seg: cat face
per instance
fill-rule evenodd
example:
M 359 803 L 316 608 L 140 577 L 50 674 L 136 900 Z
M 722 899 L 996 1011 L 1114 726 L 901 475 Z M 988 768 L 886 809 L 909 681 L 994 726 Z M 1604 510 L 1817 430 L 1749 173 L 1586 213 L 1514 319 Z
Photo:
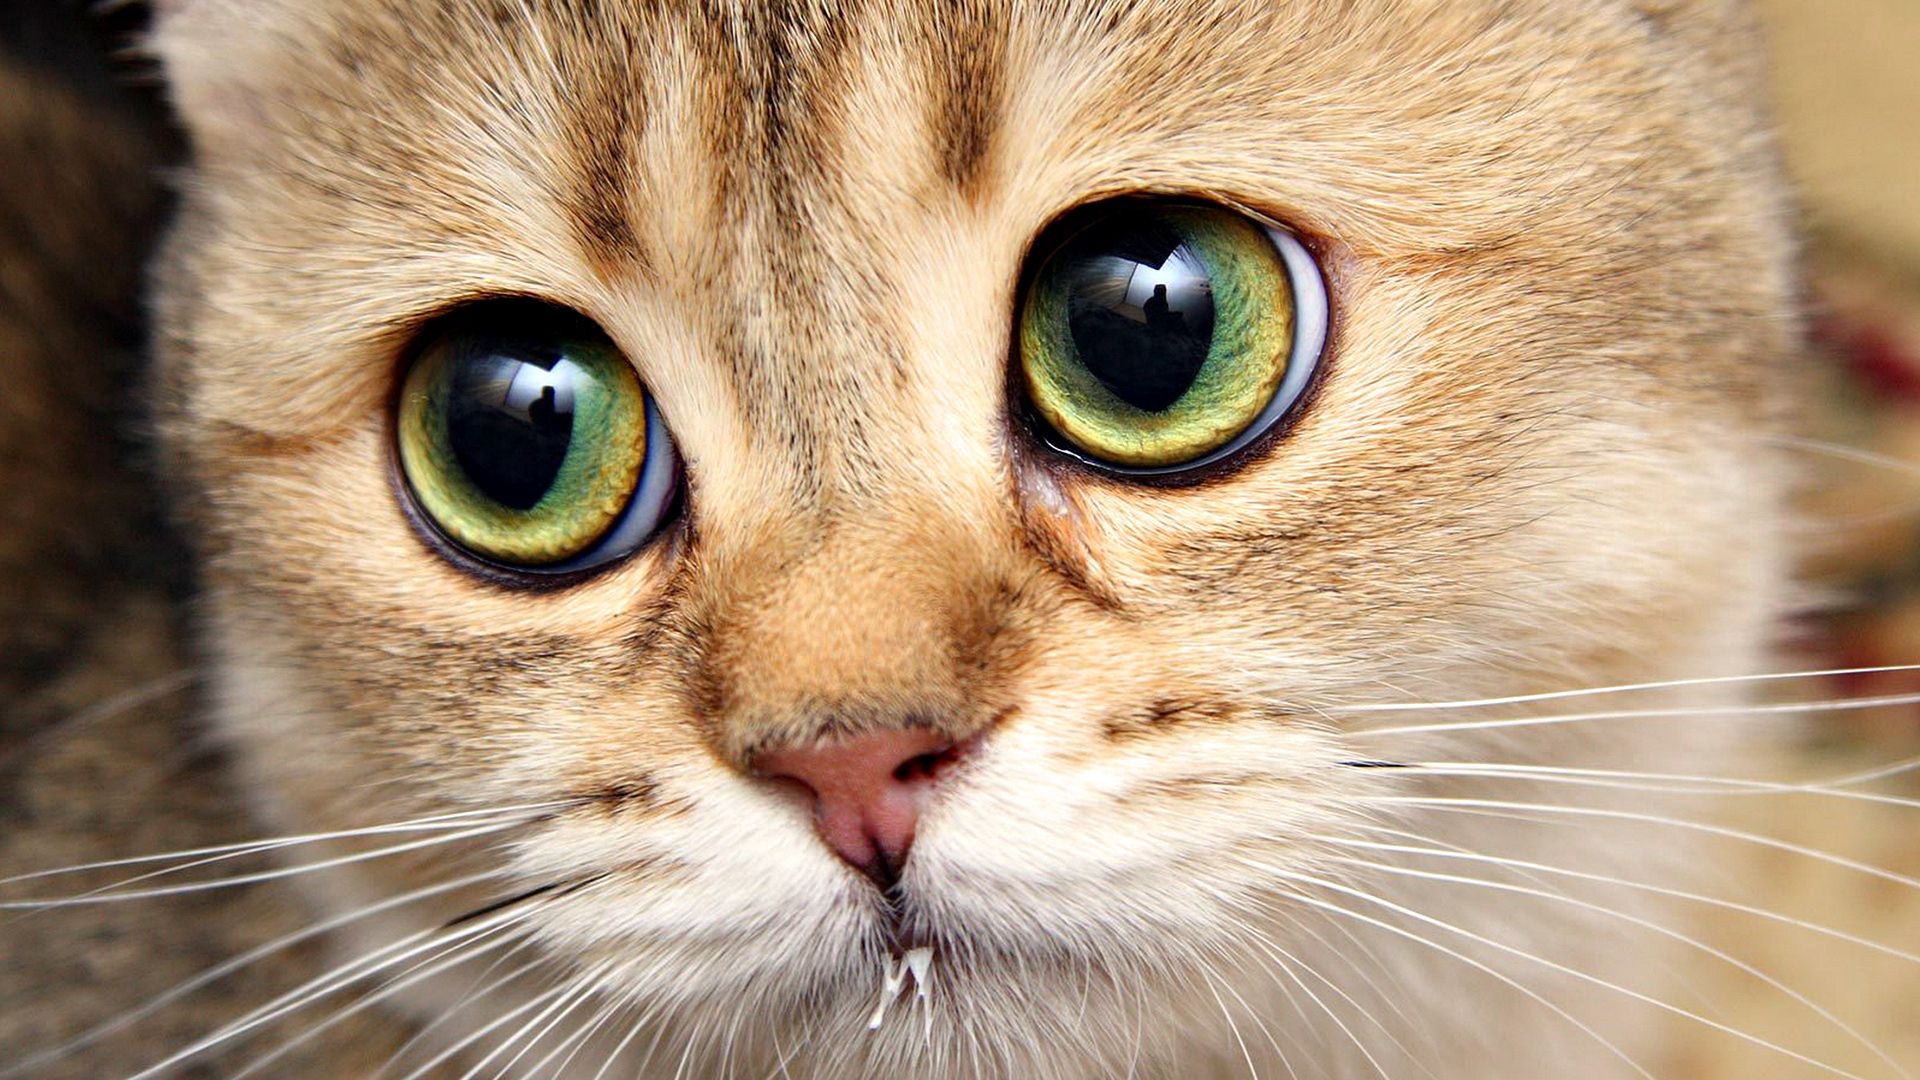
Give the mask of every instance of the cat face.
M 1779 197 L 1736 61 L 1745 22 L 1715 5 L 1425 3 L 867 4 L 828 8 L 186 1 L 164 17 L 157 39 L 196 148 L 182 216 L 161 269 L 162 422 L 199 542 L 220 725 L 267 820 L 318 829 L 513 806 L 535 809 L 463 856 L 371 861 L 320 899 L 342 909 L 482 868 L 497 880 L 393 918 L 428 928 L 501 896 L 523 896 L 502 932 L 699 1053 L 1062 1074 L 1238 1053 L 1225 1031 L 1241 1007 L 1289 1031 L 1324 1028 L 1250 941 L 1309 958 L 1337 943 L 1292 929 L 1336 868 L 1326 841 L 1387 815 L 1440 835 L 1452 825 L 1374 801 L 1418 782 L 1369 765 L 1455 754 L 1520 761 L 1576 747 L 1584 764 L 1699 752 L 1712 735 L 1552 733 L 1371 739 L 1353 704 L 1517 693 L 1751 668 L 1779 601 L 1778 476 L 1758 443 L 1793 332 Z M 1295 242 L 1325 286 L 1330 322 L 1309 389 L 1282 422 L 1225 460 L 1171 477 L 1140 477 L 1063 454 L 1040 433 L 1022 370 L 1021 318 L 1057 223 L 1115 198 L 1208 208 Z M 577 575 L 520 576 L 453 549 L 398 455 L 406 380 L 446 318 L 504 297 L 576 313 L 631 370 L 682 465 L 673 507 L 631 552 Z M 909 763 L 908 845 L 870 817 L 835 834 L 826 790 L 853 745 Z M 883 961 L 921 944 L 936 958 L 927 1017 L 862 1032 Z M 1436 1039 L 1473 1042 L 1473 1007 L 1413 994 Z M 1387 938 L 1391 971 L 1444 987 L 1449 961 Z

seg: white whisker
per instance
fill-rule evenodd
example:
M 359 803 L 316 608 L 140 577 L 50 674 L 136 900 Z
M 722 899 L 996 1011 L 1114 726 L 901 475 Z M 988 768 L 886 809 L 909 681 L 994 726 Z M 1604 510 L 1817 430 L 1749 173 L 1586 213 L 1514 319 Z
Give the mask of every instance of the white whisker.
M 1256 944 L 1263 949 L 1276 950 L 1343 1000 L 1371 1024 L 1407 1059 L 1411 1061 L 1433 1080 L 1438 1080 L 1421 1060 L 1394 1034 L 1393 1030 L 1337 983 L 1273 941 L 1269 935 L 1256 932 Z M 1348 969 L 1361 979 L 1377 995 L 1381 993 L 1377 985 L 1366 976 L 1358 964 L 1348 962 Z M 1296 929 L 1309 936 L 1323 947 L 1328 947 L 1324 939 L 1293 919 Z M 1412 1028 L 1416 1026 L 1396 1007 L 1396 1014 Z M 1372 1056 L 1355 1039 L 1355 1045 L 1371 1062 Z M 1339 928 L 1352 939 L 1351 933 L 1343 926 Z
M 1243 902 L 1219 890 L 1210 890 L 1217 902 L 1240 913 L 1247 921 L 1241 926 L 1241 932 L 1247 935 L 1256 948 L 1266 953 L 1267 957 L 1283 969 L 1283 974 L 1288 976 L 1288 981 L 1280 981 L 1273 983 L 1286 998 L 1294 1011 L 1304 1014 L 1305 1010 L 1294 996 L 1289 981 L 1297 985 L 1299 981 L 1276 955 L 1277 945 L 1253 923 L 1259 912 Z M 1292 1068 L 1279 1044 L 1260 1017 L 1259 1010 L 1254 1009 L 1236 992 L 1235 997 L 1254 1019 L 1289 1069 L 1291 1075 Z M 1323 1011 L 1327 1011 L 1327 1006 L 1302 984 L 1301 989 L 1315 1005 Z M 1239 962 L 1239 957 L 1222 957 L 1231 962 Z M 1340 1025 L 1339 1018 L 1328 1012 L 1336 1025 Z M 1367 1050 L 1355 1042 L 1362 1054 L 1367 1056 Z M 1204 961 L 1196 957 L 1196 962 L 1204 965 Z M 1316 1037 L 1321 1033 L 1315 1030 Z M 1349 1040 L 1353 1036 L 1348 1032 Z
M 591 1080 L 604 1080 L 609 1071 L 644 1029 L 647 1016 L 644 1012 L 641 1017 L 636 1018 L 608 1055 Z M 635 1075 L 642 1075 L 636 1070 Z
M 1362 922 L 1409 940 L 1466 964 L 1497 980 L 1545 1007 L 1589 1036 L 1646 1080 L 1655 1080 L 1653 1074 L 1618 1046 L 1559 1005 L 1509 976 L 1459 951 L 1406 929 L 1365 914 L 1295 891 L 1282 894 L 1297 902 Z M 1247 865 L 1268 873 L 1280 873 L 1278 868 L 1247 859 Z
M 240 1080 L 255 1075 L 311 1040 L 417 984 L 431 979 L 478 959 L 503 946 L 516 941 L 514 936 L 502 932 L 505 928 L 497 927 L 487 933 L 455 942 L 410 965 L 407 969 L 392 976 L 244 1068 L 228 1080 Z
M 527 913 L 516 906 L 455 927 L 420 931 L 356 958 L 306 982 L 239 1017 L 135 1075 L 131 1080 L 140 1080 L 160 1074 L 223 1043 L 228 1042 L 326 996 L 366 976 L 460 940 L 485 933 L 526 917 Z
M 374 1074 L 376 1078 L 385 1076 L 402 1061 L 416 1047 L 428 1041 L 441 1027 L 470 1006 L 509 986 L 520 978 L 548 963 L 547 958 L 537 956 L 496 977 L 495 972 L 535 944 L 535 938 L 523 935 L 513 946 L 493 959 L 473 980 L 466 990 L 450 1005 L 429 1021 L 415 1030 L 404 1043 L 385 1060 Z
M 500 1055 L 525 1038 L 525 1044 L 499 1067 L 498 1074 L 504 1076 L 558 1024 L 582 1001 L 590 995 L 603 972 L 595 971 L 575 976 L 570 982 L 565 984 L 566 992 L 557 997 L 486 1055 L 477 1061 L 461 1076 L 459 1080 L 474 1080 Z
M 1469 812 L 1475 809 L 1514 810 L 1541 814 L 1578 816 L 1663 825 L 1740 841 L 1809 858 L 1911 888 L 1920 889 L 1920 881 L 1873 865 L 1775 838 L 1709 823 L 1616 809 L 1456 797 L 1366 796 L 1357 801 L 1377 804 L 1423 806 L 1448 811 Z
M 526 1013 L 542 1007 L 552 999 L 571 991 L 574 985 L 569 982 L 564 982 L 533 997 L 523 1004 L 512 1009 L 455 1042 L 429 1061 L 406 1075 L 402 1080 L 418 1080 L 453 1058 L 467 1047 L 490 1034 L 498 1028 L 512 1022 Z
M 1252 1055 L 1224 999 L 1220 997 L 1216 976 L 1205 963 L 1199 963 L 1198 969 L 1208 985 L 1211 993 L 1239 1049 L 1251 1077 L 1258 1080 L 1259 1072 Z
M 612 997 L 570 1035 L 527 1069 L 528 1075 L 540 1075 L 562 1052 L 566 1055 L 554 1066 L 553 1075 L 564 1076 L 573 1061 L 592 1038 L 625 1005 L 618 997 Z
M 1239 1003 L 1273 1049 L 1288 1072 L 1290 1077 L 1295 1075 L 1292 1064 L 1276 1036 L 1266 1023 L 1259 1010 L 1255 1008 L 1222 977 L 1219 984 Z M 1219 972 L 1211 972 L 1204 958 L 1195 955 L 1194 964 L 1211 981 Z M 1221 959 L 1231 962 L 1238 958 L 1221 957 Z M 1241 1046 L 1243 1053 L 1246 1048 L 1243 1042 Z
M 1503 696 L 1418 702 L 1387 702 L 1329 706 L 1327 711 L 1360 714 L 1462 710 L 1661 690 L 1758 683 L 1782 682 L 1916 672 L 1920 672 L 1920 664 L 1892 664 L 1704 677 L 1641 682 Z
M 1274 985 L 1281 993 L 1293 1013 L 1305 1015 L 1307 1010 L 1290 985 L 1285 980 L 1275 980 Z M 1272 1039 L 1274 1048 L 1289 1076 L 1297 1079 L 1298 1075 L 1291 1061 L 1277 1039 Z M 1310 1027 L 1309 1031 L 1314 1035 L 1317 1042 L 1324 1047 L 1326 1043 L 1323 1033 Z M 1296 1049 L 1304 1049 L 1296 1043 Z
M 1421 870 L 1368 860 L 1335 856 L 1335 860 L 1377 871 L 1422 879 L 1489 889 L 1562 903 L 1615 918 L 1701 951 L 1762 982 L 1813 1012 L 1893 1068 L 1903 1077 L 1912 1076 L 1880 1047 L 1825 1007 L 1786 985 L 1774 976 L 1713 946 L 1644 918 L 1560 893 L 1479 878 Z M 1827 1065 L 1828 1071 L 1842 1072 Z
M 171 673 L 130 689 L 66 717 L 29 735 L 18 744 L 0 751 L 0 767 L 4 767 L 47 743 L 68 737 L 90 726 L 114 718 L 131 710 L 183 691 L 193 684 L 197 673 L 190 669 Z
M 118 884 L 75 896 L 0 902 L 0 910 L 33 911 L 166 897 L 283 879 L 373 860 L 496 833 L 517 827 L 519 821 L 461 829 L 447 834 L 333 858 L 293 867 L 283 867 L 220 879 L 126 892 L 111 892 Z
M 1920 756 L 1900 760 L 1854 773 L 1832 780 L 1822 782 L 1823 787 L 1834 789 L 1850 788 L 1920 770 Z
M 1771 704 L 1731 704 L 1723 706 L 1697 706 L 1656 709 L 1604 711 L 1471 721 L 1456 721 L 1356 729 L 1346 734 L 1352 738 L 1549 726 L 1595 722 L 1707 717 L 1726 719 L 1853 711 L 1874 708 L 1920 704 L 1920 692 L 1854 698 Z
M 1336 1025 L 1382 1080 L 1390 1080 L 1386 1071 L 1358 1036 L 1293 970 L 1293 965 L 1302 965 L 1298 958 L 1263 934 L 1254 933 L 1255 946 L 1267 952 L 1284 974 Z
M 1910 963 L 1920 964 L 1920 953 L 1909 952 L 1871 939 L 1760 907 L 1705 894 L 1588 871 L 1466 850 L 1453 845 L 1445 845 L 1446 849 L 1423 847 L 1408 847 L 1361 840 L 1319 837 L 1322 842 L 1477 862 L 1626 888 L 1674 899 L 1684 900 L 1796 928 Z M 1367 831 L 1409 839 L 1424 845 L 1437 843 L 1432 838 L 1402 830 L 1373 825 L 1361 825 Z
M 1668 773 L 1579 768 L 1530 764 L 1430 761 L 1398 764 L 1421 775 L 1523 780 L 1540 783 L 1558 783 L 1660 793 L 1725 797 L 1785 794 L 1819 796 L 1911 809 L 1920 808 L 1920 799 L 1848 790 L 1844 788 L 1861 782 L 1850 776 L 1836 781 L 1782 782 Z M 1895 768 L 1876 770 L 1875 779 L 1920 767 L 1920 758 Z
M 1780 435 L 1764 437 L 1761 441 L 1780 448 L 1814 453 L 1853 463 L 1870 465 L 1911 478 L 1920 478 L 1920 466 L 1895 457 L 1841 444 L 1795 436 Z M 1823 528 L 1840 531 L 1856 529 L 1907 518 L 1920 511 L 1920 500 L 1880 510 L 1819 522 Z
M 443 814 L 369 827 L 253 840 L 236 843 L 79 864 L 0 878 L 0 886 L 57 876 L 179 859 L 191 859 L 223 854 L 250 854 L 305 844 L 415 831 L 451 830 L 466 827 L 472 818 L 508 815 L 528 815 L 530 819 L 542 811 L 578 804 L 578 800 L 563 800 Z
M 1860 1080 L 1864 1078 L 1739 1029 L 1633 989 L 1454 925 L 1389 900 L 1334 882 L 1308 875 L 1275 870 L 1287 879 L 1326 889 L 1383 907 L 1396 913 L 1519 958 L 1527 960 L 1568 976 L 1628 997 L 1680 1017 L 1688 1019 L 1834 1075 Z
M 1295 917 L 1293 924 L 1298 931 L 1310 937 L 1331 955 L 1347 960 L 1347 968 L 1402 1024 L 1406 1031 L 1426 1034 L 1421 1024 L 1415 1022 L 1395 996 L 1389 993 L 1367 972 L 1366 967 L 1347 954 L 1335 948 L 1318 933 Z M 1320 911 L 1312 913 L 1345 938 L 1347 942 L 1377 969 L 1394 981 L 1404 996 L 1408 993 L 1404 985 L 1381 961 L 1378 956 L 1351 928 Z M 1410 1060 L 1431 1080 L 1438 1080 L 1419 1055 L 1415 1054 L 1394 1035 L 1391 1028 L 1376 1018 L 1373 1013 L 1355 1002 L 1355 1006 Z M 1336 987 L 1309 965 L 1306 970 L 1339 992 Z
M 762 1080 L 773 1080 L 777 1077 L 792 1077 L 788 1067 L 799 1054 L 810 1045 L 817 1032 L 817 1023 L 809 1023 L 802 1032 L 800 1039 L 791 1049 L 785 1047 L 776 1027 L 774 1035 L 774 1042 L 777 1054 L 774 1067 L 764 1076 Z
M 260 959 L 363 919 L 415 902 L 482 883 L 496 877 L 493 873 L 483 873 L 420 889 L 370 905 L 327 920 L 259 946 L 205 970 L 106 1022 L 89 1029 L 60 1045 L 38 1053 L 20 1062 L 0 1069 L 0 1080 L 24 1074 L 85 1048 L 157 1012 L 168 1005 L 225 976 L 246 967 Z

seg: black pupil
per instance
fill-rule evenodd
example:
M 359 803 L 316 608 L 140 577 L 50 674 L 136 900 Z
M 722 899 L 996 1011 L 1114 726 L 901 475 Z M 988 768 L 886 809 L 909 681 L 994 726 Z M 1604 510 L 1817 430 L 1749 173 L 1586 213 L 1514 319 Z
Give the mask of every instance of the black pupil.
M 502 348 L 498 342 L 481 342 L 470 345 L 455 344 L 446 411 L 447 437 L 454 456 L 471 482 L 489 497 L 510 508 L 525 510 L 534 507 L 547 494 L 565 461 L 571 444 L 576 391 L 591 376 L 559 352 L 521 346 Z
M 1152 217 L 1131 216 L 1100 221 L 1074 239 L 1062 254 L 1069 330 L 1081 363 L 1115 395 L 1143 411 L 1162 411 L 1178 401 L 1191 386 L 1207 358 L 1215 319 L 1211 282 L 1205 266 L 1175 230 Z

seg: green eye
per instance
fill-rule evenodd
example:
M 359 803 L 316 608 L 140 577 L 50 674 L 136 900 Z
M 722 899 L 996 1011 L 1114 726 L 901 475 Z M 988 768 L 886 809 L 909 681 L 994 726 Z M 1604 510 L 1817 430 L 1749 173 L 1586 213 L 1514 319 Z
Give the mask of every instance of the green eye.
M 1147 474 L 1176 472 L 1215 462 L 1248 444 L 1286 414 L 1305 390 L 1324 343 L 1327 314 L 1325 290 L 1311 256 L 1292 235 L 1219 207 L 1123 199 L 1097 208 L 1057 245 L 1031 277 L 1019 324 L 1020 361 L 1025 389 L 1036 412 L 1072 449 L 1116 472 Z
M 421 348 L 405 377 L 398 404 L 396 440 L 400 465 L 416 507 L 445 538 L 484 560 L 535 572 L 568 572 L 607 562 L 638 547 L 664 520 L 676 485 L 678 462 L 663 426 L 626 358 L 589 322 L 538 304 L 502 301 L 465 312 L 439 327 Z

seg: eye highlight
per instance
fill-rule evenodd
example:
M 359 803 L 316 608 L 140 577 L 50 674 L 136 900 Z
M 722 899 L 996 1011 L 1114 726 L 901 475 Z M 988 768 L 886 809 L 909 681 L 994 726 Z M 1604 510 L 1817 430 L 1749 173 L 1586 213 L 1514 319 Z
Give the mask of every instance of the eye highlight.
M 464 310 L 433 328 L 413 358 L 402 383 L 395 419 L 397 455 L 409 495 L 424 518 L 447 540 L 481 560 L 525 572 L 553 574 L 584 570 L 630 554 L 658 529 L 671 507 L 681 466 L 653 402 L 618 349 L 591 323 L 569 312 L 526 301 L 499 301 Z
M 1126 199 L 1100 205 L 1075 221 L 1031 275 L 1019 318 L 1018 343 L 1022 382 L 1033 409 L 1073 453 L 1113 472 L 1146 476 L 1181 472 L 1217 462 L 1252 442 L 1287 414 L 1305 392 L 1323 349 L 1327 325 L 1326 290 L 1313 258 L 1293 235 L 1215 205 Z

